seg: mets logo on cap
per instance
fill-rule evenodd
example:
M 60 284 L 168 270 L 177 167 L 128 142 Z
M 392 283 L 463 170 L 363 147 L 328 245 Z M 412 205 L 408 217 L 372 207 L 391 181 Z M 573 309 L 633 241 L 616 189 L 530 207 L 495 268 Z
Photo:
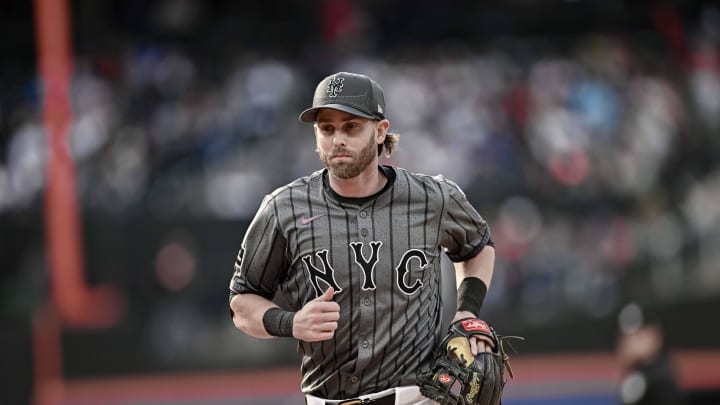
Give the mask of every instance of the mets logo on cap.
M 330 97 L 335 97 L 340 93 L 342 92 L 344 78 L 342 77 L 336 77 L 332 79 L 329 81 L 327 91 L 328 92 Z

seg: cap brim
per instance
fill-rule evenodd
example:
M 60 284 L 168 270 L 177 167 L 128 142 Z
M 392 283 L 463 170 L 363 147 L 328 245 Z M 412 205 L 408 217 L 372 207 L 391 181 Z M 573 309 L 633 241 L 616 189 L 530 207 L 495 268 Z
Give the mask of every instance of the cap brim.
M 341 104 L 328 104 L 323 106 L 313 107 L 305 110 L 300 114 L 299 119 L 301 122 L 310 123 L 314 123 L 317 119 L 317 114 L 319 110 L 324 109 L 332 109 L 337 110 L 351 114 L 357 116 L 372 119 L 378 119 L 378 118 L 370 114 L 357 109 L 353 107 Z

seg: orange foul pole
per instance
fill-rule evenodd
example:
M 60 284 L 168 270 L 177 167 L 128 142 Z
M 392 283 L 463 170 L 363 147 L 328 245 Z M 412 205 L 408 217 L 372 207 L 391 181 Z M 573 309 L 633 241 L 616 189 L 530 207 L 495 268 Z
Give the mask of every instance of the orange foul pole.
M 87 286 L 84 275 L 84 259 L 80 216 L 78 206 L 74 163 L 70 154 L 67 140 L 72 121 L 72 113 L 69 89 L 72 73 L 72 59 L 70 47 L 69 14 L 66 0 L 35 0 L 36 35 L 38 46 L 38 66 L 43 85 L 43 118 L 49 147 L 48 152 L 47 184 L 45 200 L 46 235 L 52 286 L 52 301 L 64 323 L 72 327 L 91 328 L 113 326 L 119 319 L 122 307 L 117 294 L 112 288 L 104 286 L 91 289 Z
M 47 138 L 48 150 L 47 184 L 45 198 L 45 229 L 51 284 L 50 299 L 46 306 L 37 311 L 33 320 L 33 344 L 35 384 L 34 404 L 39 405 L 61 404 L 63 395 L 61 330 L 65 326 L 79 328 L 101 328 L 116 325 L 122 314 L 122 302 L 116 290 L 106 286 L 91 288 L 86 284 L 80 217 L 78 206 L 74 163 L 68 149 L 67 140 L 72 121 L 72 113 L 69 87 L 72 76 L 72 63 L 68 8 L 67 0 L 34 0 L 38 71 L 42 80 L 43 120 Z

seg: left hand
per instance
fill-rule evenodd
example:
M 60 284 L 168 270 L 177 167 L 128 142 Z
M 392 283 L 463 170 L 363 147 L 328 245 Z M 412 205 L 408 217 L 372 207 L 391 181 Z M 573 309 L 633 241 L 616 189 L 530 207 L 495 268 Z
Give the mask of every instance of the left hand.
M 476 356 L 478 353 L 485 352 L 492 352 L 494 349 L 494 345 L 492 341 L 489 337 L 477 335 L 469 337 L 470 346 L 472 354 Z M 457 311 L 451 323 L 455 322 L 462 319 L 469 318 L 476 318 L 476 315 L 470 312 L 466 311 Z

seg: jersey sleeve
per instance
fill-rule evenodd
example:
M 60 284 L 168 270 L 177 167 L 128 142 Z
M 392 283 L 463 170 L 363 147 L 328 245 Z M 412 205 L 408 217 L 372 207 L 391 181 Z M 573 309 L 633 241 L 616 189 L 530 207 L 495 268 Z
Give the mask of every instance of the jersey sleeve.
M 267 299 L 272 300 L 280 282 L 287 272 L 286 247 L 286 239 L 278 225 L 275 199 L 266 196 L 247 230 L 234 265 L 234 271 L 229 287 L 231 296 L 241 293 L 250 293 L 259 295 Z
M 454 262 L 460 262 L 471 258 L 478 254 L 485 246 L 493 244 L 488 224 L 480 215 L 467 199 L 463 191 L 452 181 L 442 178 L 440 183 L 445 197 L 445 208 L 443 213 L 441 243 L 450 259 Z

